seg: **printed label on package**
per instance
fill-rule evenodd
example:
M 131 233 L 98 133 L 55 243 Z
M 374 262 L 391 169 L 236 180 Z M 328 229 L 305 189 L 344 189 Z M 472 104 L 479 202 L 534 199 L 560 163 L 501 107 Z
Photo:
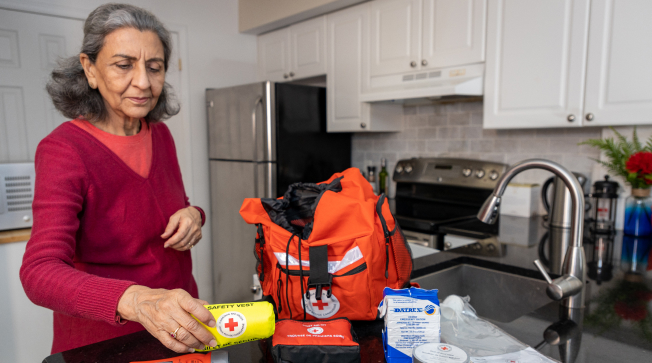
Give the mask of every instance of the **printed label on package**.
M 388 345 L 411 358 L 413 347 L 427 343 L 440 343 L 440 314 L 439 307 L 428 300 L 424 300 L 400 296 L 386 296 L 385 300 L 387 311 L 385 317 L 386 336 Z

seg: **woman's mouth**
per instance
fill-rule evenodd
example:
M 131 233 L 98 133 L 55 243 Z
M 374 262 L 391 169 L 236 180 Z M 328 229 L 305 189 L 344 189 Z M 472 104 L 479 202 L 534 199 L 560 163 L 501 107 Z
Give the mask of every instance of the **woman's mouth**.
M 138 104 L 142 104 L 146 103 L 149 99 L 149 97 L 128 97 L 131 101 Z

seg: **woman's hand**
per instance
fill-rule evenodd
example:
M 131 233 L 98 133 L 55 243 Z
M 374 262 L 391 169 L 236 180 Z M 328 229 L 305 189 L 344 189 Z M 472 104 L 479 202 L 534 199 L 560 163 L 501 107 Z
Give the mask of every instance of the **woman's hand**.
M 203 349 L 207 346 L 215 347 L 217 343 L 212 334 L 194 319 L 190 314 L 191 313 L 206 325 L 210 327 L 215 327 L 215 321 L 212 315 L 203 305 L 208 305 L 205 301 L 194 298 L 184 290 L 178 289 L 173 290 L 157 289 L 151 289 L 144 286 L 134 285 L 128 288 L 118 302 L 118 313 L 123 319 L 140 323 L 155 337 L 170 349 L 178 353 L 194 352 L 195 349 Z M 176 339 L 170 335 L 176 331 Z
M 167 239 L 164 245 L 165 248 L 171 247 L 177 250 L 182 251 L 188 250 L 194 246 L 202 238 L 201 227 L 202 218 L 200 213 L 195 207 L 188 207 L 178 211 L 170 217 L 170 219 L 165 231 L 161 236 L 163 239 Z

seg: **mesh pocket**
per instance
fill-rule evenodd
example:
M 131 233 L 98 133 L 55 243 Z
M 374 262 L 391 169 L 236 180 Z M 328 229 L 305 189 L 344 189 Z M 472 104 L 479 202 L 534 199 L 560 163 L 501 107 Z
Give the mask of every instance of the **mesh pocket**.
M 413 267 L 411 250 L 397 222 L 395 229 L 390 235 L 390 242 L 394 255 L 394 260 L 398 276 L 399 284 L 404 286 L 409 284 L 411 274 Z

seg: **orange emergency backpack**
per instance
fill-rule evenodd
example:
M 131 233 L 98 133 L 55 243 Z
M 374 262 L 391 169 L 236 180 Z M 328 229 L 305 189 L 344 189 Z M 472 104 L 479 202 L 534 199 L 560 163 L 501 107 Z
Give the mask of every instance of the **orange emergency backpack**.
M 279 319 L 294 319 L 313 320 L 345 317 L 352 320 L 374 320 L 377 315 L 377 307 L 381 300 L 384 287 L 401 288 L 408 286 L 412 267 L 411 251 L 399 227 L 390 211 L 386 196 L 375 196 L 372 188 L 356 168 L 350 168 L 341 173 L 336 173 L 328 180 L 319 184 L 299 183 L 291 185 L 282 199 L 245 199 L 240 212 L 245 221 L 258 227 L 254 251 L 258 262 L 257 271 L 264 295 L 271 296 L 275 303 Z

